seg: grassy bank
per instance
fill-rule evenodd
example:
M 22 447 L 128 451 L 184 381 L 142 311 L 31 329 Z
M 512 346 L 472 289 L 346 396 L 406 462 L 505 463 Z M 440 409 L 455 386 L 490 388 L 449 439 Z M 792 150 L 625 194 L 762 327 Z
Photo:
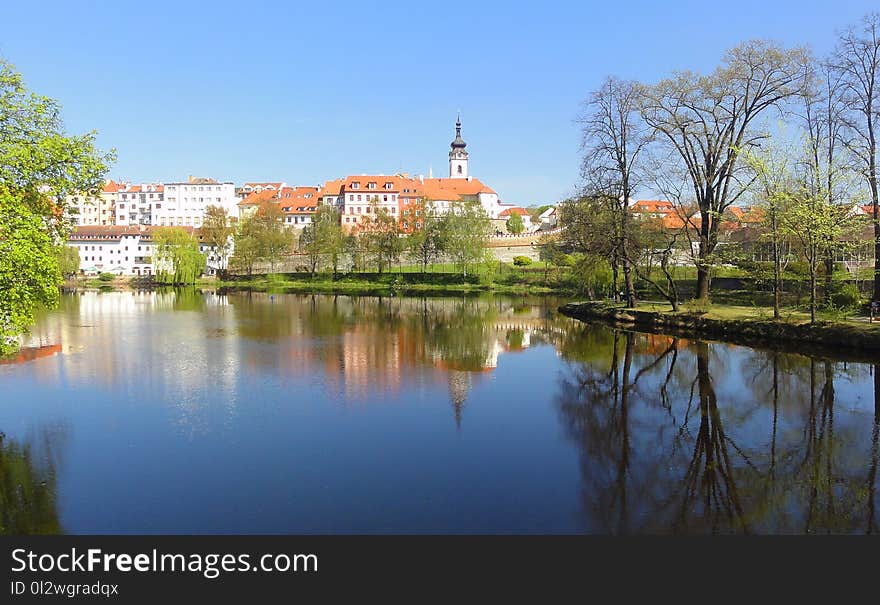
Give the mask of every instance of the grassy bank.
M 315 276 L 296 274 L 245 277 L 223 280 L 200 280 L 197 285 L 204 287 L 227 288 L 225 289 L 301 293 L 314 293 L 404 295 L 413 294 L 465 294 L 489 292 L 507 294 L 544 294 L 559 293 L 556 288 L 546 285 L 535 284 L 528 281 L 501 283 L 489 280 L 479 275 L 464 277 L 458 274 L 442 273 L 429 274 L 411 273 L 386 273 L 380 274 L 357 273 L 353 274 L 341 274 L 336 277 L 320 274 Z
M 808 314 L 797 311 L 789 311 L 778 320 L 772 319 L 772 309 L 767 308 L 715 305 L 699 310 L 685 308 L 676 313 L 651 304 L 630 308 L 595 302 L 568 303 L 558 309 L 567 316 L 588 321 L 599 321 L 640 330 L 690 338 L 704 338 L 752 346 L 821 355 L 825 354 L 859 359 L 864 361 L 875 360 L 880 352 L 880 323 L 869 324 L 865 319 L 824 319 L 810 324 Z

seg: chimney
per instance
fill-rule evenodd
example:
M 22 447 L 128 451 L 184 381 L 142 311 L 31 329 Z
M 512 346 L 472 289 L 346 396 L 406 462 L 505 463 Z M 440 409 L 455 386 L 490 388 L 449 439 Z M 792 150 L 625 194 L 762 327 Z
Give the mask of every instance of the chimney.
M 423 184 L 424 180 L 424 176 L 420 174 L 418 177 L 419 181 Z

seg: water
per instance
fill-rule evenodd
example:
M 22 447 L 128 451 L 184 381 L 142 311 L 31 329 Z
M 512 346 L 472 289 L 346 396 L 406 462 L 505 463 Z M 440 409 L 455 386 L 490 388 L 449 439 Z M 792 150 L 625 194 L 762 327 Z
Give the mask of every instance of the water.
M 875 365 L 621 331 L 575 322 L 553 312 L 559 301 L 517 298 L 392 298 L 241 294 L 223 296 L 183 291 L 66 294 L 58 311 L 44 315 L 19 358 L 0 364 L 0 532 L 140 533 L 878 533 L 878 441 L 880 382 Z

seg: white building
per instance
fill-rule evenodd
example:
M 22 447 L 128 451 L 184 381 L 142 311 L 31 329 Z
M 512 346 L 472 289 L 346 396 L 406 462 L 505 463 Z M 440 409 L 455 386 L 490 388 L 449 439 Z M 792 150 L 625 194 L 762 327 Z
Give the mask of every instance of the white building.
M 156 274 L 155 244 L 153 238 L 154 227 L 139 225 L 137 226 L 87 226 L 74 228 L 68 241 L 68 245 L 78 250 L 80 257 L 80 273 L 90 275 L 102 273 L 113 273 L 126 276 L 148 276 Z M 213 275 L 220 269 L 226 269 L 229 257 L 233 253 L 231 237 L 227 255 L 221 255 L 211 246 L 199 241 L 199 250 L 207 256 L 206 274 Z M 200 238 L 198 230 L 191 227 L 187 230 Z
M 115 211 L 115 205 L 118 191 L 126 186 L 110 180 L 105 183 L 101 191 L 94 195 L 88 193 L 68 195 L 65 199 L 65 206 L 70 223 L 75 226 L 114 225 L 116 220 Z
M 164 183 L 165 199 L 160 208 L 154 208 L 152 224 L 156 226 L 185 226 L 200 227 L 203 222 L 207 206 L 219 206 L 226 210 L 230 218 L 238 218 L 239 214 L 238 204 L 239 200 L 235 192 L 234 184 L 230 182 L 221 183 L 213 179 L 191 177 L 186 182 Z
M 124 226 L 153 225 L 153 217 L 155 210 L 161 208 L 163 203 L 163 194 L 164 188 L 162 184 L 129 184 L 118 188 L 116 196 L 115 211 L 115 225 Z

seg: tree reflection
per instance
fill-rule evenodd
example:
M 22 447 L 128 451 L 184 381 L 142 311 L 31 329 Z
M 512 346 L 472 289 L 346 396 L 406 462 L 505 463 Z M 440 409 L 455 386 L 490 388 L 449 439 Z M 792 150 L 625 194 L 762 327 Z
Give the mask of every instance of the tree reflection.
M 50 433 L 44 433 L 42 443 L 36 447 L 30 443 L 21 444 L 0 432 L 0 534 L 7 535 L 55 534 L 63 532 L 58 517 L 56 497 L 56 463 L 54 459 Z
M 559 380 L 556 402 L 564 428 L 579 450 L 585 519 L 587 530 L 605 533 L 806 533 L 877 532 L 876 491 L 880 418 L 880 381 L 874 368 L 873 421 L 870 431 L 851 408 L 839 419 L 837 379 L 858 374 L 863 368 L 784 354 L 698 342 L 684 343 L 669 338 L 665 350 L 643 344 L 651 335 L 614 332 L 605 339 L 593 334 L 589 351 L 574 347 L 577 359 Z

